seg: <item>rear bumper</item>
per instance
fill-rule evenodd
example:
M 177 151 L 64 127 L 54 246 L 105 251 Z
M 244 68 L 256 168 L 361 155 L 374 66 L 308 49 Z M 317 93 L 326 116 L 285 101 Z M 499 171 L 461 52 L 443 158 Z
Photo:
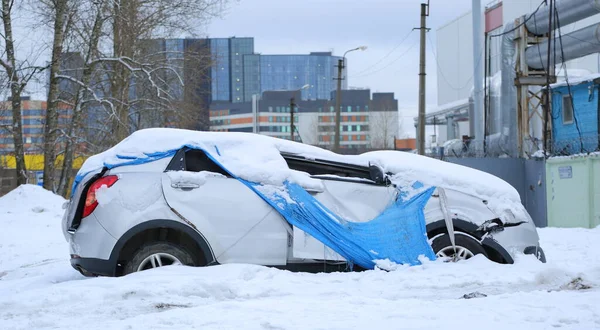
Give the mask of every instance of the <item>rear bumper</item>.
M 99 276 L 115 276 L 115 265 L 109 260 L 100 259 L 94 258 L 82 258 L 72 254 L 70 262 L 72 267 L 78 271 L 83 275 L 88 277 Z

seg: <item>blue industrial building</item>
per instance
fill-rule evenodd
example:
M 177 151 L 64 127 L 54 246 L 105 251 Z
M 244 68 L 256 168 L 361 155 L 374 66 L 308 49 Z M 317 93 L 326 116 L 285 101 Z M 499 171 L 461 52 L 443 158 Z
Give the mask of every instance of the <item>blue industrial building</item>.
M 565 82 L 552 85 L 551 89 L 552 93 L 552 147 L 554 155 L 568 155 L 598 151 L 600 150 L 600 137 L 599 133 L 600 123 L 600 106 L 599 97 L 600 75 L 590 76 L 590 77 L 581 78 L 571 81 L 569 85 Z

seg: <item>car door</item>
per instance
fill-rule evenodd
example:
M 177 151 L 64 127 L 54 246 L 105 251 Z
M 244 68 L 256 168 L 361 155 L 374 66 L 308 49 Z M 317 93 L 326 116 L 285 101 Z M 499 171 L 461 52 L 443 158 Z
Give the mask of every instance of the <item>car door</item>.
M 164 194 L 169 206 L 197 228 L 207 239 L 219 263 L 241 262 L 268 265 L 285 265 L 287 258 L 288 238 L 291 228 L 276 211 L 245 185 L 232 177 L 209 158 L 202 150 L 182 149 L 176 154 L 163 175 L 162 180 Z
M 291 169 L 310 173 L 312 178 L 321 180 L 324 189 L 318 191 L 307 189 L 314 197 L 331 211 L 349 221 L 356 222 L 366 222 L 376 217 L 397 198 L 397 190 L 385 182 L 378 183 L 370 179 L 370 173 L 369 168 L 311 159 L 289 155 L 283 155 Z M 294 226 L 293 247 L 293 258 L 309 259 L 344 260 L 341 256 L 307 233 Z

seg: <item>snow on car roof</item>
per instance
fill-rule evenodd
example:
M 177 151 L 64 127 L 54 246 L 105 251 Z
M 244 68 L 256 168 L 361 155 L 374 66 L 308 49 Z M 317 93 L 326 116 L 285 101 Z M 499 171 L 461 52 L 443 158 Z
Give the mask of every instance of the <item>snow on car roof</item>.
M 470 168 L 415 154 L 398 151 L 375 151 L 357 155 L 341 155 L 313 146 L 258 134 L 231 132 L 208 132 L 163 128 L 152 128 L 137 131 L 107 151 L 91 157 L 84 164 L 79 173 L 84 173 L 99 169 L 107 165 L 116 166 L 129 162 L 133 159 L 144 159 L 156 154 L 177 150 L 184 146 L 206 150 L 232 172 L 244 179 L 256 182 L 273 184 L 282 183 L 293 174 L 281 156 L 281 152 L 298 154 L 309 159 L 320 159 L 366 166 L 370 163 L 377 163 L 387 172 L 394 173 L 392 181 L 400 186 L 409 187 L 417 180 L 427 186 L 437 186 L 455 190 L 485 199 L 509 201 L 520 203 L 520 197 L 516 189 L 503 180 L 490 174 Z

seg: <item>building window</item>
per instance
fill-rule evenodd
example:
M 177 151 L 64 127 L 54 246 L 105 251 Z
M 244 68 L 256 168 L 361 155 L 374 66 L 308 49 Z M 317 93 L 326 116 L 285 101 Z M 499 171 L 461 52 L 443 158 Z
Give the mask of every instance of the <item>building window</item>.
M 564 95 L 563 98 L 562 111 L 563 109 L 563 124 L 572 124 L 573 122 L 573 106 L 572 99 L 570 95 Z
M 273 107 L 271 106 L 269 106 L 268 109 L 269 112 L 273 112 Z
M 348 112 L 352 112 L 352 106 L 347 106 L 347 110 Z

